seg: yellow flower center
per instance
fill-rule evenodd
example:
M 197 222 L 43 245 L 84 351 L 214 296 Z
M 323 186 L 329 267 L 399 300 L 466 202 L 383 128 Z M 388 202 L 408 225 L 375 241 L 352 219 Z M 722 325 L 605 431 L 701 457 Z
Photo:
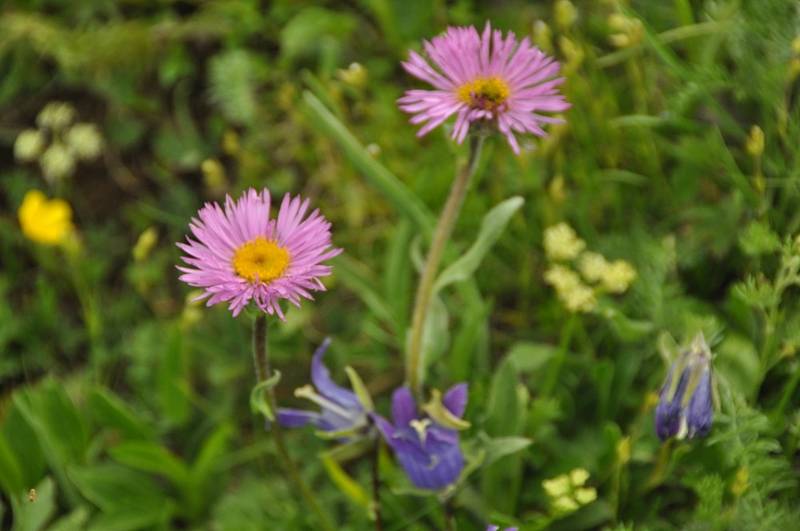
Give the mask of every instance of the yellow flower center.
M 488 110 L 494 110 L 505 102 L 511 93 L 508 84 L 502 79 L 496 76 L 484 78 L 478 78 L 462 85 L 457 90 L 457 95 L 458 99 L 470 106 Z
M 240 246 L 235 252 L 232 262 L 235 272 L 241 277 L 251 282 L 259 282 L 268 283 L 281 276 L 289 265 L 290 257 L 289 252 L 274 241 L 259 237 Z

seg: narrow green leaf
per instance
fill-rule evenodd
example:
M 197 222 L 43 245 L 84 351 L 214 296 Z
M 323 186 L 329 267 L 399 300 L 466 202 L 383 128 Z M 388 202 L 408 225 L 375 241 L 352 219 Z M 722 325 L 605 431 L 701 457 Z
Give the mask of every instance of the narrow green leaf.
M 392 311 L 369 278 L 371 275 L 364 265 L 347 256 L 340 256 L 335 259 L 335 263 L 337 278 L 359 297 L 374 315 L 390 326 L 394 326 L 395 322 L 392 315 Z
M 278 371 L 274 371 L 274 374 L 266 380 L 255 385 L 251 392 L 250 399 L 251 411 L 254 413 L 261 413 L 271 422 L 275 420 L 275 417 L 269 402 L 265 395 L 267 391 L 275 386 L 280 380 L 282 374 Z
M 357 505 L 368 510 L 370 506 L 370 497 L 357 481 L 350 477 L 333 457 L 324 452 L 321 456 L 322 463 L 331 480 L 346 497 Z
M 423 202 L 394 175 L 370 155 L 366 150 L 345 126 L 310 92 L 306 91 L 303 95 L 305 109 L 313 123 L 321 132 L 331 137 L 342 149 L 344 153 L 351 162 L 374 187 L 404 215 L 414 222 L 417 227 L 426 234 L 430 233 L 434 223 L 433 217 L 427 209 Z
M 9 496 L 23 491 L 25 486 L 20 468 L 20 464 L 18 464 L 17 459 L 5 438 L 4 434 L 0 433 L 0 486 Z
M 450 284 L 468 279 L 477 269 L 484 257 L 499 238 L 512 216 L 524 204 L 524 199 L 516 196 L 502 202 L 493 208 L 484 216 L 479 233 L 475 241 L 465 254 L 443 271 L 439 276 L 433 288 L 438 291 Z

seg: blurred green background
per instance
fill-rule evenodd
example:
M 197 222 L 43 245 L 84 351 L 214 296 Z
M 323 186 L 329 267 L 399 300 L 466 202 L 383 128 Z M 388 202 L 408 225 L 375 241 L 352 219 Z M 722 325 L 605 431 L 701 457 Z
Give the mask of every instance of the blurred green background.
M 329 362 L 337 379 L 347 364 L 357 368 L 385 413 L 389 393 L 403 378 L 402 344 L 409 317 L 422 227 L 385 183 L 401 183 L 419 197 L 431 220 L 445 198 L 454 170 L 467 154 L 442 127 L 420 140 L 394 102 L 407 89 L 421 86 L 399 66 L 409 50 L 452 25 L 485 24 L 526 36 L 562 62 L 571 109 L 546 140 L 525 139 L 527 149 L 517 158 L 501 139 L 490 139 L 454 237 L 454 252 L 466 251 L 489 208 L 515 194 L 526 200 L 473 277 L 446 292 L 436 312 L 434 352 L 427 384 L 442 389 L 460 380 L 471 383 L 465 449 L 478 465 L 454 501 L 460 529 L 484 529 L 488 521 L 532 529 L 791 529 L 800 515 L 797 504 L 800 313 L 796 298 L 800 264 L 800 120 L 800 8 L 792 0 L 495 1 L 364 0 L 336 1 L 4 0 L 0 13 L 0 527 L 23 530 L 211 529 L 228 531 L 314 529 L 314 521 L 283 480 L 261 420 L 250 411 L 249 319 L 188 303 L 192 293 L 176 280 L 177 247 L 198 207 L 251 186 L 307 195 L 334 224 L 334 243 L 345 250 L 320 296 L 272 327 L 271 350 L 283 378 L 277 390 L 280 403 L 297 404 L 291 390 L 307 381 L 310 354 L 326 335 L 334 338 Z M 660 444 L 652 432 L 652 412 L 669 355 L 700 330 L 713 340 L 720 412 L 709 440 Z M 591 312 L 572 314 L 544 281 L 543 231 L 564 220 L 593 251 L 634 265 L 637 279 L 622 295 L 600 294 Z M 323 504 L 343 529 L 368 529 L 369 460 L 316 458 L 332 446 L 305 429 L 289 433 L 291 451 Z M 16 211 L 31 188 L 70 202 L 79 241 L 71 250 L 32 242 L 21 233 Z M 386 529 L 442 529 L 437 500 L 411 495 L 387 452 L 381 460 Z M 587 469 L 597 500 L 562 512 L 541 483 L 577 468 Z M 67 102 L 84 134 L 56 132 L 40 112 L 53 102 Z M 491 459 L 492 441 L 519 441 L 532 440 L 523 450 Z M 47 151 L 65 133 L 75 149 Z M 20 144 L 25 130 L 45 145 Z

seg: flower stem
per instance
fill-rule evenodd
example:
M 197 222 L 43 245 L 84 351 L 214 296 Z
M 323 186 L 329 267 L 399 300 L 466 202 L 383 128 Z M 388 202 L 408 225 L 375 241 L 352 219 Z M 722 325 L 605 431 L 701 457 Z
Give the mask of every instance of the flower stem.
M 549 396 L 553 393 L 558 382 L 561 370 L 566 360 L 574 332 L 578 324 L 579 320 L 577 313 L 572 313 L 562 329 L 560 341 L 558 350 L 550 362 L 548 371 L 546 375 L 540 391 L 541 396 Z
M 445 526 L 445 531 L 454 531 L 456 530 L 454 510 L 449 499 L 443 503 L 444 520 Z
M 443 254 L 456 222 L 472 176 L 475 172 L 483 141 L 483 135 L 478 135 L 471 138 L 468 162 L 458 171 L 452 183 L 449 194 L 438 221 L 418 285 L 413 313 L 406 360 L 406 382 L 415 394 L 419 394 L 421 385 L 419 371 L 425 323 L 433 293 L 433 287 Z
M 376 437 L 372 460 L 372 508 L 376 531 L 383 531 L 383 525 L 381 512 L 380 491 L 379 461 L 380 459 L 380 447 L 381 441 L 380 437 Z
M 302 478 L 296 466 L 288 453 L 281 426 L 278 422 L 272 422 L 271 427 L 277 452 L 284 468 L 291 481 L 304 499 L 308 508 L 316 514 L 322 529 L 326 531 L 334 531 L 335 528 L 328 516 L 323 511 L 313 494 Z M 257 379 L 259 383 L 268 379 L 271 372 L 268 353 L 267 338 L 267 327 L 266 316 L 260 312 L 255 318 L 252 341 L 254 362 Z M 270 407 L 273 412 L 277 412 L 277 403 L 273 388 L 268 388 L 267 393 Z

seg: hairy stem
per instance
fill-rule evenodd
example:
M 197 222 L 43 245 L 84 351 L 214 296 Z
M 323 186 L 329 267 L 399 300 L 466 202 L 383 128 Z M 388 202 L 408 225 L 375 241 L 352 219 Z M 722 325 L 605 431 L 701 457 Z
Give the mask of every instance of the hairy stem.
M 454 228 L 472 176 L 475 171 L 483 142 L 483 135 L 471 137 L 468 162 L 458 171 L 452 183 L 449 194 L 438 221 L 418 285 L 413 313 L 406 360 L 406 382 L 415 394 L 419 394 L 421 383 L 419 377 L 419 370 L 425 323 L 433 293 L 434 284 L 445 248 Z
M 297 491 L 301 494 L 308 508 L 315 513 L 320 524 L 320 528 L 326 531 L 334 531 L 335 527 L 325 512 L 321 508 L 312 492 L 303 479 L 288 452 L 281 427 L 278 422 L 272 422 L 271 429 L 275 443 L 276 449 L 283 467 Z M 255 319 L 253 330 L 253 355 L 256 374 L 259 383 L 268 379 L 271 373 L 268 353 L 267 338 L 267 327 L 266 316 L 260 312 Z M 273 412 L 277 412 L 277 403 L 273 388 L 268 388 L 267 393 L 270 407 Z

